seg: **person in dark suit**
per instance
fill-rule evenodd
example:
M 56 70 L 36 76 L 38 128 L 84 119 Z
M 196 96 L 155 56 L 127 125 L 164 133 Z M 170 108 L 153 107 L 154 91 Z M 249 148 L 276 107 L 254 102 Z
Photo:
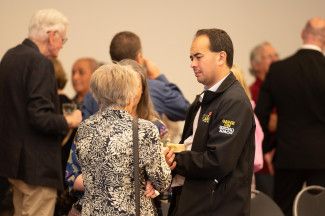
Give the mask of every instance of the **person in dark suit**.
M 63 188 L 61 164 L 61 139 L 70 128 L 77 127 L 81 120 L 81 111 L 76 111 L 67 117 L 60 114 L 59 105 L 59 100 L 53 65 L 49 59 L 57 57 L 66 39 L 66 30 L 68 22 L 65 16 L 53 9 L 39 10 L 32 18 L 29 27 L 29 36 L 22 43 L 7 51 L 0 64 L 0 176 L 8 178 L 13 187 L 13 201 L 16 215 L 53 215 L 56 198 L 57 190 Z
M 320 185 L 325 186 L 325 96 L 325 58 L 322 52 L 325 50 L 325 20 L 317 17 L 309 20 L 303 30 L 301 35 L 303 42 L 303 46 L 293 55 L 281 61 L 272 64 L 269 72 L 262 86 L 255 111 L 259 118 L 264 131 L 266 134 L 270 114 L 274 108 L 278 111 L 278 122 L 277 131 L 275 135 L 275 148 L 276 148 L 274 160 L 275 169 L 274 190 L 274 198 L 286 215 L 292 215 L 292 206 L 295 196 L 302 189 L 304 182 L 308 185 Z
M 230 70 L 233 63 L 233 46 L 230 37 L 223 29 L 202 29 L 197 32 L 192 44 L 190 52 L 191 65 L 198 82 L 204 85 L 205 91 L 197 97 L 191 106 L 187 115 L 181 141 L 185 146 L 187 150 L 173 156 L 173 151 L 169 151 L 166 155 L 166 160 L 174 173 L 172 185 L 172 197 L 169 214 L 179 216 L 246 215 L 250 215 L 250 191 L 253 168 L 255 134 L 255 124 L 253 111 L 249 100 L 241 85 Z

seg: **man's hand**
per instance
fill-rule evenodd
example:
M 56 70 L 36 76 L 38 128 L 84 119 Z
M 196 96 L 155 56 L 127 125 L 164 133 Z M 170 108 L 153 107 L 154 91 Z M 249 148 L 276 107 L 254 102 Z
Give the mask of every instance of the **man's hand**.
M 65 115 L 65 118 L 68 124 L 69 128 L 74 128 L 78 127 L 78 126 L 82 120 L 82 115 L 81 111 L 77 109 L 78 110 L 73 111 L 71 114 L 67 115 Z
M 83 191 L 85 190 L 83 182 L 83 178 L 82 174 L 79 174 L 75 180 L 73 185 L 73 189 L 77 191 Z
M 147 71 L 147 75 L 148 79 L 152 79 L 152 80 L 157 78 L 160 74 L 160 70 L 159 69 L 153 62 L 148 59 L 144 58 L 144 66 L 146 67 Z
M 272 150 L 264 154 L 264 159 L 266 163 L 268 169 L 271 175 L 274 176 L 274 172 L 275 174 L 274 170 L 273 161 L 272 163 L 275 152 L 275 149 Z
M 174 161 L 175 157 L 175 153 L 168 147 L 166 147 L 163 153 L 164 153 L 165 158 L 166 162 L 172 171 L 176 166 L 176 161 Z
M 277 113 L 273 112 L 272 112 L 270 116 L 268 127 L 269 131 L 273 133 L 276 131 L 277 127 L 277 120 L 278 118 Z

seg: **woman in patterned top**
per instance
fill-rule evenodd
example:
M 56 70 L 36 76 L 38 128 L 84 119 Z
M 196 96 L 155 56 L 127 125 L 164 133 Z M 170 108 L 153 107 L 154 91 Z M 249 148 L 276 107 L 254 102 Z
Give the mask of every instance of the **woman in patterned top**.
M 168 130 L 164 123 L 159 119 L 159 115 L 155 111 L 149 95 L 148 86 L 145 73 L 144 68 L 135 61 L 130 59 L 126 59 L 119 62 L 120 65 L 128 65 L 132 67 L 136 73 L 140 76 L 142 87 L 142 93 L 139 101 L 135 110 L 134 106 L 133 114 L 140 118 L 148 120 L 155 124 L 159 132 L 160 137 L 161 141 L 166 142 L 169 137 L 168 134 Z M 69 159 L 67 164 L 65 177 L 69 190 L 69 198 L 70 202 L 75 203 L 74 207 L 81 211 L 81 206 L 79 200 L 83 195 L 84 188 L 82 175 L 81 168 L 77 159 L 76 152 L 76 148 L 74 143 L 72 143 Z M 159 197 L 155 197 L 154 202 L 158 211 L 158 215 L 162 215 Z M 94 113 L 90 114 L 94 114 L 98 110 L 93 110 Z M 148 185 L 149 190 L 151 189 L 150 185 Z
M 137 74 L 130 67 L 118 65 L 104 65 L 95 72 L 91 80 L 91 88 L 94 95 L 98 102 L 101 110 L 80 124 L 75 140 L 78 157 L 83 173 L 85 193 L 82 199 L 82 215 L 133 215 L 135 212 L 133 178 L 133 170 L 132 147 L 133 143 L 132 134 L 132 114 L 136 115 L 135 111 L 142 94 L 142 88 Z M 147 120 L 139 119 L 139 144 L 140 166 L 141 174 L 140 179 L 143 185 L 143 190 L 141 190 L 141 215 L 157 215 L 150 198 L 145 196 L 145 184 L 148 179 L 157 190 L 161 191 L 166 189 L 169 185 L 171 180 L 170 171 L 161 152 L 161 146 L 159 142 L 159 135 L 155 125 Z

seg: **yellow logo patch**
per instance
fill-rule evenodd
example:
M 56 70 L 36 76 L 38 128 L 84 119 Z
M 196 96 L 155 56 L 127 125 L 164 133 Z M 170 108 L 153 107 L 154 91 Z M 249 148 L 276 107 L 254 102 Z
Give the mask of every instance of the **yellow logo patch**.
M 212 115 L 212 112 L 207 113 L 209 114 L 203 114 L 202 119 L 203 122 L 208 123 L 209 123 L 211 115 Z
M 223 126 L 227 127 L 231 127 L 235 125 L 235 121 L 227 120 L 224 119 L 222 120 Z
M 223 119 L 222 121 L 223 125 L 220 125 L 219 128 L 219 132 L 222 133 L 230 135 L 233 134 L 234 130 L 233 126 L 235 125 L 235 121 L 227 120 Z

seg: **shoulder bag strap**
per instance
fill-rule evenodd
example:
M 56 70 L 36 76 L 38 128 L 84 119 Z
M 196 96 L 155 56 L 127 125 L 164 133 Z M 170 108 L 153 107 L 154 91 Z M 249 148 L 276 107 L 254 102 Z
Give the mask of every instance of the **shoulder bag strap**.
M 138 135 L 138 118 L 134 117 L 132 124 L 133 138 L 133 150 L 134 168 L 134 176 L 135 192 L 135 196 L 136 216 L 140 216 L 140 191 L 139 166 L 139 154 Z

